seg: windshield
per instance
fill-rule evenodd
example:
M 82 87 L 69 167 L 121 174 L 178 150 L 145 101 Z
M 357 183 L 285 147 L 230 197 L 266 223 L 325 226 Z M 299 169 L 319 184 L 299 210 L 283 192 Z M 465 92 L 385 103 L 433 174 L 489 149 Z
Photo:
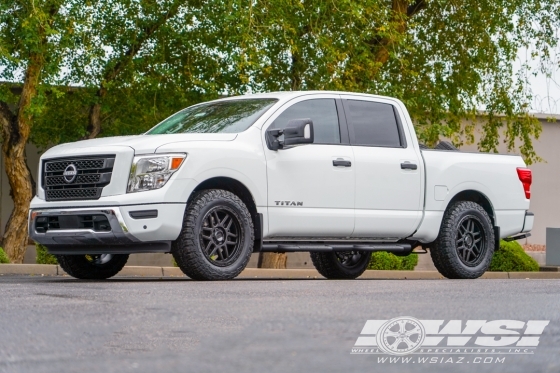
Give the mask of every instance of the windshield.
M 187 108 L 173 115 L 150 130 L 146 134 L 201 133 L 238 133 L 246 130 L 267 110 L 278 100 L 274 99 L 243 99 L 241 100 L 232 100 L 212 102 Z

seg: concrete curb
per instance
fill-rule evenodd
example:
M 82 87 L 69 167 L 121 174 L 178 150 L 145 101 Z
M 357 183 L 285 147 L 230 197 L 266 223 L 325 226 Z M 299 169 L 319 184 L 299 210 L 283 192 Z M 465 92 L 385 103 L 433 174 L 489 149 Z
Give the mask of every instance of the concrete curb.
M 247 268 L 236 278 L 241 279 L 324 279 L 315 269 L 267 269 Z M 68 276 L 58 265 L 20 264 L 0 264 L 0 276 L 5 275 Z M 186 278 L 179 268 L 170 267 L 126 266 L 116 277 L 178 278 Z M 437 280 L 445 278 L 436 271 L 386 271 L 368 270 L 358 279 L 374 279 L 381 280 L 408 279 L 412 280 L 417 279 L 428 279 Z M 560 279 L 560 272 L 487 272 L 480 278 L 485 279 Z

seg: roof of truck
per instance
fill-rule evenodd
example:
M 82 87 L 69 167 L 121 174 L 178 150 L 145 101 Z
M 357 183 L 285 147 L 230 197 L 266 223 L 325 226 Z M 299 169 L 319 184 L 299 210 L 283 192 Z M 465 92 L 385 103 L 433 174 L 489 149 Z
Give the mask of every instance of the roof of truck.
M 325 91 L 315 90 L 313 91 L 283 91 L 260 93 L 254 93 L 242 95 L 225 97 L 221 98 L 226 100 L 237 99 L 266 98 L 273 98 L 285 100 L 288 99 L 308 95 L 326 94 L 345 95 L 366 96 L 370 97 L 383 98 L 395 100 L 395 98 L 386 96 L 376 95 L 364 93 L 355 92 L 337 91 Z

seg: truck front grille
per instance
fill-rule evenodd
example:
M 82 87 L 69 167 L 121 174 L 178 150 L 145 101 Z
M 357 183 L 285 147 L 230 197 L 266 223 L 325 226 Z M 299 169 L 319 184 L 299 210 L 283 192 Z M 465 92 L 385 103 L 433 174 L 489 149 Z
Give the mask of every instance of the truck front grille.
M 99 199 L 103 188 L 110 183 L 115 159 L 115 155 L 107 156 L 83 157 L 57 159 L 47 160 L 43 161 L 43 173 L 42 186 L 46 192 L 46 201 L 79 200 L 86 200 Z
M 38 233 L 45 233 L 48 231 L 64 230 L 79 229 L 88 229 L 100 232 L 107 232 L 111 231 L 111 227 L 107 217 L 105 215 L 97 214 L 93 214 L 91 215 L 78 215 L 42 216 L 38 217 L 35 224 L 35 228 Z

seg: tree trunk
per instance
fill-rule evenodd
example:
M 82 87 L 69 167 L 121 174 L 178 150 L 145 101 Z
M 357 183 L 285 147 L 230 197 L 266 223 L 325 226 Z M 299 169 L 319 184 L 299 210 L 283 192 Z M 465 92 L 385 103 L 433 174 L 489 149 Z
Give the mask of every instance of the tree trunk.
M 2 148 L 5 168 L 11 190 L 10 194 L 14 203 L 14 208 L 7 223 L 2 241 L 3 248 L 10 259 L 13 263 L 22 263 L 25 254 L 28 238 L 27 223 L 29 204 L 33 195 L 33 184 L 31 175 L 27 166 L 25 148 L 29 138 L 32 120 L 32 116 L 29 112 L 33 98 L 37 95 L 37 89 L 43 64 L 42 56 L 38 54 L 32 54 L 29 60 L 22 91 L 19 102 L 17 116 L 12 114 L 6 104 L 2 103 L 1 115 L 3 143 Z
M 283 269 L 287 268 L 287 253 L 275 253 L 267 252 L 265 253 L 260 253 L 259 262 L 258 268 L 262 268 Z
M 93 139 L 97 137 L 101 131 L 101 102 L 105 96 L 107 91 L 103 86 L 97 92 L 96 96 L 97 96 L 98 101 L 90 107 L 89 119 L 89 123 L 87 129 L 87 133 L 84 139 Z

